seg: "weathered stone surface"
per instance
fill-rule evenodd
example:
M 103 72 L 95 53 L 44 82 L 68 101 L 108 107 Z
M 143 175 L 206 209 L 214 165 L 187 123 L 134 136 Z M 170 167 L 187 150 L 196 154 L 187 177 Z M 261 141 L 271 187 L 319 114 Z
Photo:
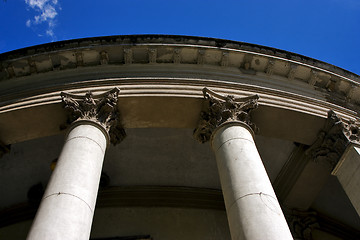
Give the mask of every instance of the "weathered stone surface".
M 231 235 L 233 240 L 242 239 L 273 239 L 290 240 L 292 237 L 281 209 L 253 139 L 252 132 L 241 122 L 232 122 L 228 124 L 220 126 L 214 134 L 211 145 L 216 157 L 219 174 L 228 218 Z M 259 229 L 266 229 L 266 231 L 259 231 Z
M 203 109 L 201 112 L 200 120 L 198 126 L 194 131 L 194 137 L 202 143 L 209 141 L 212 134 L 215 129 L 221 125 L 227 122 L 235 121 L 239 121 L 244 123 L 250 127 L 256 133 L 258 130 L 254 123 L 250 122 L 250 111 L 258 107 L 258 103 L 257 101 L 259 97 L 258 95 L 242 98 L 236 98 L 230 95 L 223 96 L 212 91 L 206 88 L 203 89 L 204 98 L 204 102 Z
M 100 95 L 94 96 L 90 91 L 83 96 L 80 96 L 63 92 L 61 94 L 62 100 L 65 106 L 68 111 L 68 124 L 72 123 L 78 120 L 86 120 L 95 122 L 102 126 L 106 130 L 109 135 L 111 143 L 115 145 L 121 142 L 125 138 L 126 134 L 121 124 L 120 119 L 120 114 L 117 108 L 117 104 L 118 96 L 120 90 L 117 88 L 112 89 L 112 90 Z
M 315 162 L 326 166 L 332 171 L 336 165 L 345 151 L 345 150 L 350 143 L 360 144 L 359 140 L 360 132 L 359 128 L 353 119 L 347 122 L 344 121 L 339 118 L 334 111 L 330 110 L 328 113 L 328 118 L 323 130 L 319 132 L 318 138 L 311 147 L 307 150 L 306 154 Z

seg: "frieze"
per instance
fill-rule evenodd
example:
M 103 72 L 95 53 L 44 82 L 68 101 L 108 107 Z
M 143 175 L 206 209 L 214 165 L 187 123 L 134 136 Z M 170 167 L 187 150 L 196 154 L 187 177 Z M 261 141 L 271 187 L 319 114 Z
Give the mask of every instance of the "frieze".
M 101 51 L 99 55 L 100 55 L 100 64 L 103 65 L 107 65 L 109 61 L 109 57 L 107 52 L 105 51 Z
M 28 62 L 30 74 L 38 73 L 37 72 L 36 62 L 34 60 L 30 59 L 28 59 Z
M 290 69 L 288 73 L 288 76 L 287 76 L 289 80 L 294 80 L 297 69 L 298 66 L 295 64 L 290 64 Z
M 227 67 L 229 64 L 229 53 L 227 52 L 222 52 L 222 56 L 220 65 L 223 67 Z
M 151 48 L 148 50 L 149 58 L 149 63 L 156 63 L 157 55 L 157 49 L 153 48 Z
M 181 62 L 181 49 L 179 48 L 175 48 L 174 51 L 173 58 L 173 62 L 176 64 L 180 64 Z
M 250 122 L 250 113 L 252 110 L 257 108 L 259 96 L 257 95 L 252 96 L 243 98 L 236 98 L 230 95 L 224 96 L 216 93 L 204 87 L 203 92 L 204 100 L 203 109 L 200 114 L 200 120 L 198 126 L 194 131 L 194 138 L 203 143 L 209 141 L 212 134 L 215 129 L 221 125 L 227 122 L 236 121 L 242 122 L 249 126 L 254 132 L 257 132 L 257 128 L 254 123 Z
M 132 49 L 128 48 L 126 48 L 122 51 L 124 51 L 124 63 L 127 64 L 132 64 L 133 60 L 133 56 Z
M 101 125 L 108 133 L 110 138 L 110 142 L 115 145 L 121 142 L 125 138 L 126 134 L 124 130 L 120 121 L 120 114 L 118 110 L 117 105 L 118 95 L 120 90 L 117 87 L 107 92 L 96 96 L 93 95 L 91 91 L 87 92 L 84 96 L 80 96 L 63 92 L 61 94 L 62 100 L 68 113 L 68 125 L 78 120 L 87 120 L 95 122 Z
M 268 76 L 271 76 L 273 74 L 274 70 L 275 60 L 271 59 L 269 59 L 268 62 L 268 64 L 266 68 L 266 71 L 265 71 Z
M 201 65 L 204 64 L 205 54 L 205 50 L 203 49 L 199 49 L 198 52 L 197 60 L 197 64 Z
M 319 76 L 317 75 L 319 75 L 318 71 L 311 69 L 310 71 L 310 75 L 309 82 L 308 82 L 311 86 L 315 86 L 316 82 L 320 81 L 319 80 Z

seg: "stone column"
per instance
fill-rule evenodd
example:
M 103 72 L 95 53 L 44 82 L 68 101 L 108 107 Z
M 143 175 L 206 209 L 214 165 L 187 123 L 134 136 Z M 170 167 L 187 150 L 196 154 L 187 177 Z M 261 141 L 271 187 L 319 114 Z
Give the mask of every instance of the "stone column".
M 202 142 L 210 141 L 213 150 L 215 154 L 229 223 L 231 236 L 233 240 L 283 240 L 293 239 L 262 162 L 253 139 L 256 127 L 250 120 L 250 111 L 257 107 L 258 95 L 245 98 L 235 98 L 231 96 L 222 96 L 211 91 L 205 88 L 204 91 L 205 102 L 198 128 L 194 132 L 195 137 Z
M 89 92 L 83 97 L 62 93 L 62 99 L 65 105 L 65 108 L 69 110 L 69 122 L 71 125 L 63 148 L 54 171 L 49 182 L 27 239 L 31 240 L 60 239 L 89 239 L 92 221 L 98 189 L 102 166 L 105 153 L 108 142 L 115 144 L 120 142 L 126 135 L 118 120 L 117 101 L 119 90 L 116 88 L 111 91 L 95 97 Z

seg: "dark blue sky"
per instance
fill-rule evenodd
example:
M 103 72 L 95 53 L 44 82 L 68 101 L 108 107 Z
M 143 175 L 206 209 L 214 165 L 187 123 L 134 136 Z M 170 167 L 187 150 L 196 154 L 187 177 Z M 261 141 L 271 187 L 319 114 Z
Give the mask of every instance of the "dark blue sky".
M 134 34 L 166 34 L 189 35 L 220 38 L 253 43 L 277 48 L 297 53 L 333 64 L 360 75 L 360 64 L 359 60 L 360 52 L 360 0 L 239 0 L 235 1 L 225 0 L 220 1 L 210 0 L 184 0 L 180 1 L 168 0 L 105 0 L 101 1 L 67 0 L 7 0 L 0 3 L 0 53 L 28 46 L 55 41 L 77 38 L 111 35 Z

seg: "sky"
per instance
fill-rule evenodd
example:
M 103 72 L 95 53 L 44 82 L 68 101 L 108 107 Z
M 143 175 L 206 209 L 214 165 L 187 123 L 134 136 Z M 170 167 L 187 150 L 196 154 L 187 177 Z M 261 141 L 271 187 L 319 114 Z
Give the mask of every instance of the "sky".
M 337 66 L 360 75 L 360 0 L 187 0 L 77 0 L 0 0 L 0 53 L 44 43 L 79 38 L 114 35 L 143 34 L 151 34 L 186 35 L 218 38 L 258 44 L 288 51 L 314 58 Z

